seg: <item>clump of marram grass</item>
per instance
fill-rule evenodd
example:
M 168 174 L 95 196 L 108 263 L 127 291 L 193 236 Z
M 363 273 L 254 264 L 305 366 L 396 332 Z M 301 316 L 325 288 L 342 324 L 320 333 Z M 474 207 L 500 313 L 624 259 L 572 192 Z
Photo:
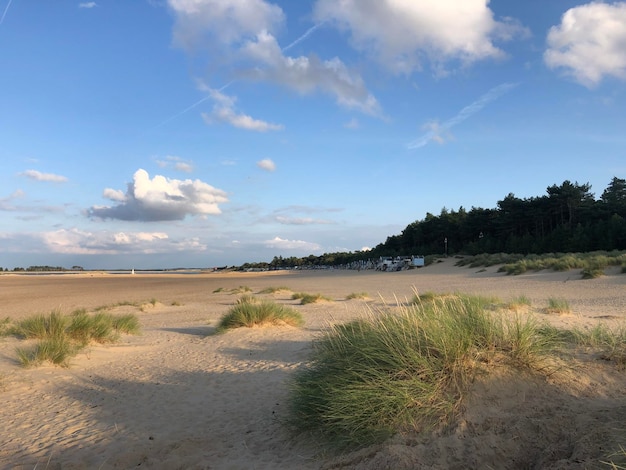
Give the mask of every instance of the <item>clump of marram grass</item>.
M 551 314 L 563 314 L 570 313 L 571 309 L 568 301 L 564 299 L 556 298 L 548 298 L 548 305 L 544 312 Z
M 532 303 L 528 297 L 524 295 L 521 295 L 514 299 L 513 299 L 504 305 L 505 308 L 509 310 L 516 311 L 523 310 L 523 309 L 531 307 Z
M 367 292 L 354 292 L 352 293 L 351 293 L 346 296 L 346 300 L 350 300 L 357 299 L 362 300 L 370 298 Z
M 55 337 L 64 336 L 68 322 L 66 317 L 61 314 L 59 310 L 53 310 L 48 316 L 41 314 L 30 317 L 20 321 L 12 327 L 12 335 L 24 339 L 43 339 Z
M 449 294 L 443 293 L 439 294 L 432 291 L 427 291 L 423 293 L 415 293 L 410 301 L 410 304 L 418 304 L 423 303 L 432 302 L 436 299 L 440 299 L 449 296 Z
M 19 362 L 25 367 L 39 364 L 48 361 L 58 365 L 67 366 L 70 358 L 91 342 L 104 343 L 117 341 L 120 333 L 133 334 L 139 334 L 139 325 L 137 317 L 131 314 L 117 316 L 100 312 L 90 315 L 85 309 L 79 309 L 66 317 L 56 310 L 47 315 L 37 315 L 20 321 L 10 327 L 10 334 L 23 339 L 36 339 L 40 341 L 31 348 L 16 348 Z
M 284 286 L 270 286 L 260 291 L 259 294 L 273 294 L 281 292 L 287 292 L 292 290 L 288 287 Z
M 464 301 L 475 305 L 480 308 L 492 309 L 500 303 L 500 301 L 497 297 L 477 295 L 468 295 L 460 293 L 453 294 L 447 293 L 436 293 L 432 291 L 428 291 L 420 294 L 416 292 L 410 300 L 409 305 L 417 305 L 427 303 L 444 302 L 451 298 L 458 298 Z
M 139 308 L 141 308 L 141 304 L 137 302 L 129 301 L 122 301 L 112 304 L 111 304 L 99 306 L 94 309 L 94 312 L 99 312 L 104 311 L 111 310 L 115 308 L 127 306 Z
M 231 289 L 230 292 L 232 294 L 242 294 L 250 292 L 252 292 L 252 289 L 248 286 L 243 285 L 236 288 Z
M 399 431 L 428 429 L 448 422 L 458 411 L 463 397 L 474 375 L 489 363 L 504 363 L 510 366 L 538 370 L 545 367 L 544 359 L 555 343 L 549 330 L 542 330 L 531 317 L 503 317 L 486 312 L 480 301 L 470 297 L 451 296 L 400 308 L 400 312 L 378 311 L 368 318 L 332 326 L 314 343 L 313 356 L 309 366 L 297 373 L 292 383 L 290 399 L 290 422 L 297 430 L 312 433 L 341 448 L 353 448 L 380 442 Z
M 300 304 L 302 305 L 324 301 L 332 301 L 332 299 L 321 294 L 320 293 L 314 294 L 299 292 L 292 295 L 292 300 L 300 300 Z
M 11 320 L 9 317 L 3 318 L 5 319 L 0 320 L 0 337 L 4 336 L 8 336 L 11 332 Z
M 246 295 L 239 298 L 234 306 L 221 318 L 216 331 L 220 333 L 230 329 L 242 327 L 250 327 L 268 325 L 281 325 L 300 326 L 304 322 L 299 312 L 289 307 L 265 300 L 261 300 L 253 296 Z
M 577 343 L 600 351 L 603 359 L 611 361 L 615 363 L 622 368 L 626 367 L 626 326 L 623 325 L 613 329 L 604 324 L 599 323 L 594 327 L 587 331 L 583 332 L 579 330 L 575 331 Z

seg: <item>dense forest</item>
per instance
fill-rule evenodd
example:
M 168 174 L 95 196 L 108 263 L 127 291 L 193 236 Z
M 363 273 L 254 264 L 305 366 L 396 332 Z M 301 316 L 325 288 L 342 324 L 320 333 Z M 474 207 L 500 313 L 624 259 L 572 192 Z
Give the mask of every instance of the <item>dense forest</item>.
M 457 210 L 442 209 L 439 215 L 427 213 L 424 219 L 409 224 L 400 234 L 389 236 L 385 242 L 366 252 L 329 253 L 318 256 L 311 255 L 303 258 L 288 258 L 276 257 L 269 263 L 246 264 L 241 268 L 258 267 L 280 268 L 285 267 L 348 264 L 356 261 L 384 256 L 476 254 L 505 252 L 510 253 L 533 254 L 573 252 L 586 252 L 600 250 L 626 250 L 626 179 L 614 177 L 599 198 L 595 198 L 590 185 L 566 180 L 562 184 L 549 186 L 544 195 L 530 198 L 517 198 L 512 192 L 496 203 L 498 207 L 490 209 L 472 207 L 469 211 L 462 207 Z

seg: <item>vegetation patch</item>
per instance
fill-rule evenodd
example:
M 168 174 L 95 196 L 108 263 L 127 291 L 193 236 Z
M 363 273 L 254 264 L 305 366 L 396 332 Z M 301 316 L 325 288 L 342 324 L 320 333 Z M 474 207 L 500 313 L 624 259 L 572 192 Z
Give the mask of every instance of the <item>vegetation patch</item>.
M 563 299 L 555 298 L 549 298 L 548 301 L 548 307 L 546 307 L 545 312 L 551 314 L 566 314 L 571 312 L 571 309 L 567 300 Z
M 259 294 L 273 294 L 283 292 L 290 292 L 291 290 L 290 288 L 283 286 L 270 286 L 260 291 Z
M 223 332 L 227 330 L 242 327 L 250 327 L 268 325 L 284 325 L 299 326 L 303 324 L 303 320 L 301 314 L 292 308 L 269 301 L 259 299 L 252 296 L 246 295 L 237 300 L 236 304 L 222 317 L 217 327 L 217 332 Z
M 346 300 L 361 299 L 359 300 L 369 299 L 369 296 L 367 292 L 353 292 L 346 296 Z
M 525 309 L 529 308 L 533 305 L 531 301 L 526 295 L 521 295 L 516 298 L 510 301 L 504 305 L 505 308 L 512 311 L 518 312 Z
M 250 292 L 252 292 L 252 289 L 248 286 L 239 286 L 239 287 L 231 289 L 230 293 L 233 294 L 237 295 L 238 294 L 244 294 Z
M 623 251 L 615 251 L 609 252 L 597 251 L 589 253 L 550 253 L 542 255 L 530 255 L 523 257 L 519 255 L 508 255 L 512 258 L 500 267 L 498 271 L 513 275 L 523 274 L 528 271 L 537 271 L 547 269 L 561 272 L 579 268 L 583 279 L 590 279 L 601 276 L 606 268 L 613 266 L 623 266 L 626 255 Z M 496 255 L 477 255 L 457 262 L 457 265 L 469 264 L 471 266 L 483 264 L 490 265 L 490 257 Z M 501 260 L 507 259 L 503 254 Z
M 379 311 L 368 318 L 330 327 L 314 344 L 314 353 L 309 366 L 298 373 L 292 383 L 290 406 L 291 423 L 297 430 L 313 433 L 340 447 L 359 447 L 381 441 L 402 430 L 421 430 L 447 423 L 458 412 L 462 398 L 472 378 L 490 364 L 496 363 L 538 371 L 544 370 L 547 365 L 546 359 L 557 342 L 550 330 L 542 330 L 531 317 L 503 317 L 484 310 L 483 299 L 466 296 L 453 296 L 402 308 L 399 312 Z
M 114 315 L 100 312 L 91 314 L 82 309 L 74 312 L 68 316 L 55 310 L 48 315 L 37 315 L 24 319 L 14 324 L 8 323 L 7 333 L 22 339 L 34 339 L 38 341 L 34 346 L 16 349 L 19 362 L 25 367 L 41 364 L 46 361 L 59 365 L 67 367 L 69 359 L 75 355 L 82 349 L 91 343 L 110 343 L 118 340 L 121 333 L 130 334 L 139 334 L 139 323 L 137 317 L 131 314 L 123 315 Z
M 323 295 L 319 293 L 315 294 L 304 293 L 300 292 L 301 293 L 295 293 L 291 296 L 293 300 L 300 300 L 300 304 L 303 305 L 313 303 L 317 303 L 323 301 L 332 301 L 332 299 Z

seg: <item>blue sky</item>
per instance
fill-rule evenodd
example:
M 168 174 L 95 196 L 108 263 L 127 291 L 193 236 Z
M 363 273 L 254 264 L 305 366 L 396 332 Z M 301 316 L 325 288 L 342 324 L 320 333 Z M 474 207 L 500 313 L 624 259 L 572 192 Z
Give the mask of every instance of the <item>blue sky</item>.
M 0 259 L 1 267 L 40 265 L 80 265 L 90 269 L 205 267 L 340 251 L 355 251 L 374 246 L 430 212 L 438 215 L 442 208 L 494 208 L 510 191 L 520 198 L 544 195 L 547 187 L 567 180 L 589 183 L 598 198 L 614 176 L 626 178 L 626 2 L 590 2 L 558 0 L 308 0 L 100 0 L 95 2 L 0 0 Z

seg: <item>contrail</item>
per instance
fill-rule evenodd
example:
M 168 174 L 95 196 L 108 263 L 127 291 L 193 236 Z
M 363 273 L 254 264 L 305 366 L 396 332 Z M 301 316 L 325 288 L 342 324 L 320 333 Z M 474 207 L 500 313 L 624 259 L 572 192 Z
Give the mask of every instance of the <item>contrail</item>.
M 518 83 L 504 83 L 493 88 L 483 95 L 480 98 L 464 108 L 452 118 L 440 125 L 435 123 L 431 123 L 432 130 L 424 134 L 414 141 L 407 145 L 408 149 L 415 149 L 420 148 L 426 145 L 432 140 L 442 139 L 440 135 L 441 131 L 447 131 L 469 118 L 483 109 L 486 105 L 502 96 L 520 84 Z
M 291 43 L 283 48 L 282 47 L 282 52 L 284 52 L 288 50 L 296 45 L 305 39 L 315 31 L 319 28 L 324 25 L 326 21 L 316 24 L 310 28 L 302 35 Z
M 148 131 L 152 131 L 168 123 L 186 113 L 212 97 L 210 94 L 190 106 L 153 127 Z M 231 81 L 217 90 L 217 91 L 221 92 L 230 86 L 235 80 L 231 80 Z
M 210 94 L 176 114 L 170 117 L 159 124 L 153 127 L 150 131 L 154 130 L 168 123 L 184 114 L 193 109 L 205 101 L 211 98 Z M 310 28 L 298 38 L 288 45 L 282 49 L 282 53 L 293 47 L 299 43 L 304 40 L 316 30 L 325 24 L 325 21 L 320 23 L 316 24 Z M 219 89 L 217 91 L 221 92 L 230 86 L 234 81 L 234 79 Z M 9 3 L 10 4 L 12 0 L 10 0 Z M 6 9 L 5 12 L 6 15 Z
M 6 6 L 1 18 L 0 19 L 0 25 L 2 24 L 7 13 L 12 2 L 12 0 L 9 0 Z

